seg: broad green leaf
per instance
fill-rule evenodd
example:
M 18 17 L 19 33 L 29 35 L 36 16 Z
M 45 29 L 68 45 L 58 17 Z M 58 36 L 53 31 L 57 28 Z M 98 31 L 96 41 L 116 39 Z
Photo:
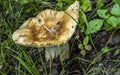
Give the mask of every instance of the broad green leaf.
M 105 52 L 109 51 L 109 48 L 108 47 L 104 47 L 100 50 L 103 52 Z
M 103 24 L 104 20 L 100 19 L 93 19 L 95 20 L 91 20 L 88 24 L 86 32 L 87 36 L 88 35 L 92 33 L 94 33 L 100 30 L 100 29 Z
M 79 43 L 78 46 L 79 49 L 83 49 L 83 44 Z
M 97 0 L 97 4 L 96 2 L 97 5 L 96 5 L 98 9 L 102 7 L 104 4 L 103 5 L 103 0 Z
M 117 27 L 119 28 L 120 26 L 120 17 L 117 17 L 118 23 Z
M 120 49 L 116 50 L 115 49 L 115 53 L 116 55 L 120 54 Z
M 80 0 L 81 4 L 80 8 L 85 12 L 90 11 L 92 8 L 92 4 L 91 6 L 90 0 Z
M 92 47 L 91 45 L 87 45 L 83 48 L 85 48 L 85 50 L 89 51 L 93 48 Z
M 84 56 L 86 55 L 86 51 L 84 49 L 79 52 Z
M 119 24 L 120 22 L 120 17 L 116 17 L 118 21 Z
M 86 46 L 88 44 L 89 40 L 89 36 L 86 36 L 83 41 L 83 45 Z
M 116 16 L 120 16 L 120 8 L 119 4 L 115 4 L 112 9 L 111 11 L 111 15 L 112 14 Z
M 119 21 L 115 16 L 111 16 L 107 21 L 108 24 L 110 24 L 110 26 L 114 27 L 114 28 L 118 26 L 116 25 L 120 22 Z
M 117 27 L 120 22 L 119 18 L 114 17 L 116 16 L 111 16 L 110 18 L 109 16 L 109 20 L 108 18 L 105 25 L 105 27 L 107 31 L 117 28 Z
M 111 14 L 106 14 L 107 12 L 107 10 L 103 9 L 101 10 L 97 10 L 97 14 L 100 15 L 98 16 L 104 19 L 107 19 L 110 15 Z
M 113 0 L 114 2 L 120 5 L 120 0 Z

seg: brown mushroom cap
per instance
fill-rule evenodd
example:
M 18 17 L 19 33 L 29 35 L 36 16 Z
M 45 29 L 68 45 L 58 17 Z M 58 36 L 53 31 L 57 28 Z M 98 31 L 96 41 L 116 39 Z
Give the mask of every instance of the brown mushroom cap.
M 38 47 L 51 46 L 51 45 L 53 46 L 63 44 L 65 43 L 70 39 L 74 32 L 75 31 L 78 20 L 79 8 L 79 3 L 80 2 L 76 1 L 71 5 L 64 11 L 57 11 L 49 9 L 47 9 L 41 12 L 35 17 L 29 19 L 21 25 L 19 29 L 18 29 L 13 33 L 12 38 L 14 41 L 15 42 L 22 45 L 29 46 L 34 46 Z

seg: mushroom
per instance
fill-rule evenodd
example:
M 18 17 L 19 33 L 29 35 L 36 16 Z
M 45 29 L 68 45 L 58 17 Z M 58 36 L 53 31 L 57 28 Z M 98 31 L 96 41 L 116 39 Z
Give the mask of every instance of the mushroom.
M 48 61 L 57 57 L 60 55 L 62 56 L 62 60 L 67 59 L 69 56 L 69 46 L 68 42 L 72 36 L 76 28 L 77 22 L 78 22 L 79 12 L 79 3 L 80 2 L 76 1 L 71 5 L 64 11 L 59 11 L 48 9 L 45 10 L 41 12 L 35 17 L 30 18 L 26 21 L 13 33 L 12 38 L 14 42 L 21 45 L 37 47 L 41 48 L 45 47 L 45 60 Z

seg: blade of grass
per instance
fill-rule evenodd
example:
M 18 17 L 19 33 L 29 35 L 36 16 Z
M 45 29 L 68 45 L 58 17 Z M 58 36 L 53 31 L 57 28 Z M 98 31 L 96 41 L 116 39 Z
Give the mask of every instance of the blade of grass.
M 17 56 L 11 55 L 20 62 L 29 72 L 33 75 L 32 71 L 29 65 L 20 58 Z
M 45 64 L 40 53 L 39 52 L 41 62 L 45 73 L 45 75 L 48 75 L 47 72 Z M 40 49 L 39 50 L 40 52 Z

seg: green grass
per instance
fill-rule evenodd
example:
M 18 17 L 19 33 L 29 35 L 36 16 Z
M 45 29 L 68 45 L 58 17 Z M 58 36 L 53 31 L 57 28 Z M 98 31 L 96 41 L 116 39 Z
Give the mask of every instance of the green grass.
M 65 0 L 64 2 L 61 0 L 56 0 L 59 2 L 51 2 L 48 0 L 34 0 L 36 1 L 30 0 L 0 0 L 0 11 L 3 11 L 1 12 L 0 13 L 0 75 L 10 75 L 14 74 L 15 75 L 42 75 L 42 73 L 40 71 L 40 66 L 42 67 L 43 71 L 44 74 L 47 75 L 52 72 L 52 64 L 54 63 L 51 59 L 49 67 L 49 69 L 47 69 L 47 66 L 44 60 L 43 52 L 41 52 L 39 48 L 34 48 L 21 46 L 14 43 L 11 37 L 13 32 L 25 21 L 30 17 L 34 17 L 35 16 L 41 11 L 47 8 L 58 10 L 62 10 L 67 8 L 73 1 L 74 0 Z M 80 14 L 82 17 L 84 23 L 81 23 L 81 16 L 80 19 L 80 23 L 78 23 L 77 31 L 78 29 L 81 35 L 79 35 L 77 36 L 85 35 L 82 40 L 87 36 L 89 36 L 89 42 L 93 47 L 93 51 L 97 54 L 90 59 L 84 57 L 79 53 L 78 53 L 73 57 L 68 60 L 66 61 L 68 62 L 60 62 L 62 68 L 60 73 L 67 74 L 69 74 L 73 72 L 75 68 L 72 68 L 72 64 L 77 61 L 77 62 L 79 65 L 77 66 L 81 69 L 79 70 L 82 74 L 87 75 L 93 75 L 98 74 L 100 73 L 104 75 L 108 75 L 112 73 L 118 75 L 120 74 L 120 61 L 119 59 L 111 60 L 97 60 L 100 58 L 105 55 L 109 52 L 113 52 L 118 51 L 118 56 L 120 56 L 120 46 L 115 47 L 106 49 L 102 51 L 101 50 L 97 50 L 93 42 L 93 39 L 95 39 L 91 37 L 91 33 L 90 35 L 86 35 L 86 28 L 88 25 L 90 20 L 96 18 L 97 13 L 95 13 L 94 10 L 90 10 L 93 11 L 88 19 L 87 15 L 86 17 L 86 12 L 82 10 L 82 8 L 80 8 Z M 107 61 L 115 63 L 117 64 L 114 66 L 108 71 L 106 66 L 104 65 L 101 66 L 103 67 L 98 67 L 98 66 L 101 62 L 102 64 L 106 61 Z M 108 6 L 110 6 L 110 5 L 106 5 L 107 7 L 100 5 L 98 5 L 98 8 L 94 9 L 102 8 L 107 9 Z M 74 37 L 72 37 L 73 39 L 78 41 L 78 43 L 81 43 L 84 41 L 81 42 L 81 39 L 77 39 Z M 74 49 L 74 45 L 76 41 L 72 42 L 72 46 L 73 45 L 71 49 Z M 83 5 L 82 6 L 84 10 L 89 11 L 86 9 L 88 8 Z M 81 63 L 85 63 L 89 66 L 87 68 L 83 67 L 86 66 Z M 74 69 L 69 71 L 69 67 L 71 70 L 71 68 Z M 101 0 L 97 0 L 100 1 L 97 3 L 100 3 Z M 97 32 L 95 29 L 95 33 L 97 33 L 98 29 Z M 112 1 L 111 6 L 113 3 Z M 89 3 L 88 6 L 90 6 Z M 79 0 L 82 1 L 84 0 Z M 66 72 L 68 71 L 69 73 Z

